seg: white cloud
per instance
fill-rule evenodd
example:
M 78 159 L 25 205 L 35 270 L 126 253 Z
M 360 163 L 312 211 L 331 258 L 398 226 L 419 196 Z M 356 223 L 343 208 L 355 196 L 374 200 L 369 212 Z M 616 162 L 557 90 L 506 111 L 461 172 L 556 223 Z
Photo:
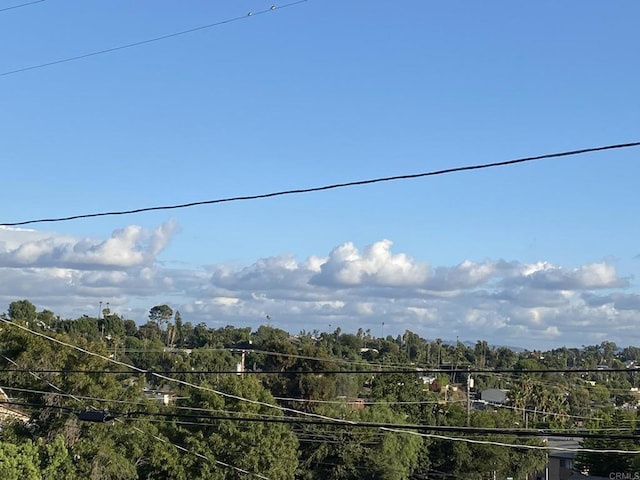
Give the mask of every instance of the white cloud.
M 640 343 L 632 338 L 640 313 L 640 293 L 627 291 L 631 280 L 619 276 L 614 265 L 606 262 L 589 263 L 573 269 L 544 262 L 529 264 L 505 260 L 464 261 L 452 266 L 432 266 L 403 253 L 392 252 L 392 241 L 382 240 L 360 250 L 350 242 L 336 247 L 325 257 L 320 253 L 300 261 L 291 253 L 259 259 L 247 266 L 214 265 L 199 269 L 169 267 L 176 264 L 160 262 L 157 257 L 175 234 L 176 224 L 169 222 L 149 231 L 134 225 L 115 231 L 109 238 L 91 240 L 28 230 L 0 229 L 0 300 L 6 305 L 16 299 L 29 298 L 39 307 L 70 317 L 96 313 L 98 301 L 109 301 L 112 309 L 145 322 L 148 309 L 160 301 L 182 311 L 185 321 L 215 325 L 258 326 L 269 315 L 271 323 L 291 331 L 336 328 L 355 331 L 360 327 L 379 332 L 397 334 L 407 329 L 431 338 L 486 339 L 496 343 L 528 346 L 532 343 L 580 345 L 609 339 L 621 343 Z
M 327 286 L 352 287 L 365 284 L 372 286 L 419 286 L 427 279 L 429 272 L 428 264 L 417 264 L 409 257 L 404 254 L 391 254 L 392 241 L 384 240 L 367 247 L 361 254 L 352 243 L 346 243 L 333 249 L 325 263 L 321 265 L 320 271 L 312 280 L 315 284 Z
M 558 337 L 562 334 L 557 326 L 548 326 L 543 333 L 551 337 Z
M 490 280 L 497 272 L 497 265 L 493 262 L 475 263 L 466 259 L 459 265 L 452 267 L 438 267 L 435 271 L 433 276 L 427 280 L 424 286 L 425 288 L 436 291 L 453 291 L 473 288 L 483 284 Z
M 127 268 L 151 264 L 168 243 L 177 229 L 176 222 L 170 221 L 150 231 L 134 224 L 115 231 L 110 238 L 102 241 L 88 238 L 78 239 L 68 236 L 21 229 L 0 229 L 0 267 L 24 268 L 63 267 L 77 269 Z
M 211 267 L 211 282 L 214 286 L 227 289 L 258 290 L 268 290 L 297 289 L 301 287 L 312 272 L 313 265 L 312 260 L 300 265 L 290 253 L 278 256 L 260 259 L 250 266 L 239 269 L 234 269 L 228 266 Z
M 543 262 L 533 265 L 522 265 L 519 275 L 511 279 L 511 283 L 517 283 L 535 288 L 554 290 L 582 290 L 601 289 L 625 287 L 629 285 L 629 279 L 618 277 L 614 266 L 605 262 L 587 264 L 580 267 L 571 269 L 558 267 Z
M 236 298 L 228 297 L 215 297 L 212 299 L 212 303 L 218 305 L 224 306 L 237 305 L 240 303 L 240 299 Z

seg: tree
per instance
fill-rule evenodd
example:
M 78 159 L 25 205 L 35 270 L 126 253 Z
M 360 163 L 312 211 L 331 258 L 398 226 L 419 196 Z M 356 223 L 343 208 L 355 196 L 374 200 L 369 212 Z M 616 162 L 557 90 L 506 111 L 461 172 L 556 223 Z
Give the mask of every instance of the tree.
M 137 332 L 137 327 L 135 321 L 128 319 L 123 321 L 123 325 L 125 332 L 125 336 L 136 336 Z
M 37 448 L 32 442 L 28 442 L 21 445 L 16 445 L 5 442 L 0 442 L 0 477 L 4 480 L 41 480 L 40 469 L 36 462 L 38 454 Z
M 387 401 L 392 403 L 394 411 L 404 415 L 410 422 L 419 423 L 433 420 L 429 415 L 431 408 L 427 403 L 418 403 L 426 399 L 425 386 L 422 380 L 417 373 L 394 373 L 392 374 L 376 375 L 372 381 L 371 394 L 371 398 L 376 401 Z
M 357 480 L 366 478 L 398 480 L 408 479 L 417 464 L 423 443 L 422 438 L 408 433 L 387 432 L 376 429 L 358 429 L 343 425 L 324 425 L 313 428 L 305 427 L 305 437 L 332 438 L 330 442 L 306 442 L 302 445 L 300 478 L 307 480 Z M 387 406 L 377 405 L 370 408 L 341 412 L 350 421 L 381 423 L 404 423 L 404 416 L 393 412 Z M 327 410 L 324 414 L 334 417 L 338 416 L 340 412 Z
M 101 336 L 101 331 L 98 319 L 84 315 L 84 316 L 74 320 L 65 320 L 59 325 L 62 331 L 76 337 L 81 336 L 90 341 L 97 341 Z
M 36 308 L 29 300 L 23 299 L 25 300 L 14 301 L 9 305 L 8 314 L 12 321 L 21 320 L 29 322 L 37 319 L 37 313 Z
M 38 447 L 40 454 L 40 464 L 42 480 L 57 480 L 62 478 L 69 479 L 75 478 L 73 465 L 71 456 L 66 446 L 62 436 L 57 436 L 55 439 L 47 444 L 43 439 L 39 439 L 38 443 Z
M 74 473 L 70 455 L 62 437 L 58 436 L 48 444 L 41 439 L 35 442 L 29 440 L 18 443 L 6 442 L 0 442 L 0 477 L 4 480 L 56 480 L 61 478 L 70 479 L 78 478 Z
M 146 421 L 141 421 L 132 426 L 125 423 L 83 425 L 86 434 L 73 445 L 73 452 L 76 459 L 75 469 L 79 478 L 94 480 L 134 480 L 140 478 L 161 478 L 182 479 L 186 478 L 183 464 L 188 458 L 167 440 L 166 436 L 155 426 Z
M 591 475 L 600 476 L 607 476 L 612 472 L 623 472 L 632 471 L 638 465 L 638 461 L 633 458 L 639 455 L 627 455 L 612 453 L 603 454 L 592 452 L 581 452 L 578 456 L 576 464 L 581 468 L 587 469 Z M 625 434 L 632 434 L 636 432 L 637 418 L 635 412 L 628 412 L 620 410 L 616 410 L 611 418 L 605 421 L 601 427 L 615 429 L 616 433 Z M 601 450 L 606 449 L 634 451 L 640 450 L 640 446 L 637 441 L 629 440 L 594 439 L 589 438 L 584 440 L 583 445 L 585 449 Z
M 178 311 L 176 311 L 174 316 L 175 332 L 175 340 L 178 347 L 182 346 L 183 342 L 183 323 L 181 313 Z
M 279 423 L 268 423 L 221 420 L 214 423 L 202 423 L 177 427 L 171 440 L 205 456 L 251 472 L 257 472 L 269 478 L 287 480 L 293 480 L 298 464 L 297 455 L 298 441 L 288 425 Z M 197 390 L 189 390 L 190 395 L 185 397 L 180 406 L 185 406 L 232 412 L 242 416 L 268 415 L 282 417 L 282 412 L 269 408 L 264 404 L 274 404 L 275 400 L 255 377 L 221 376 L 215 388 L 237 398 L 224 397 L 209 391 Z M 232 472 L 223 477 L 210 474 L 211 465 L 199 461 L 188 470 L 186 478 L 223 478 L 227 479 L 244 478 L 235 476 Z M 240 397 L 249 401 L 240 400 Z
M 123 319 L 119 315 L 115 314 L 108 314 L 103 317 L 100 321 L 101 330 L 104 335 L 109 335 L 112 337 L 116 337 L 121 338 L 125 336 L 125 327 Z
M 162 324 L 167 323 L 169 319 L 173 316 L 173 310 L 168 305 L 165 304 L 161 305 L 157 305 L 151 308 L 149 312 L 149 317 L 150 321 L 155 323 L 162 328 Z
M 38 320 L 44 323 L 47 327 L 51 327 L 54 323 L 56 321 L 56 317 L 54 313 L 51 311 L 46 309 L 42 311 L 37 313 L 37 320 Z
M 432 478 L 433 473 L 437 474 L 438 479 L 442 473 L 452 477 L 479 480 L 490 478 L 505 478 L 509 477 L 521 479 L 526 478 L 530 475 L 543 469 L 547 461 L 546 452 L 538 450 L 517 449 L 494 445 L 486 445 L 461 441 L 453 441 L 446 439 L 437 439 L 429 446 L 428 459 L 428 467 L 425 473 L 429 474 L 428 478 Z M 473 413 L 471 417 L 471 426 L 482 428 L 513 428 L 514 424 L 518 419 L 518 414 L 508 410 L 497 411 L 478 411 Z M 492 435 L 491 440 L 508 444 L 525 444 L 542 445 L 538 440 L 525 440 L 513 436 L 503 435 Z

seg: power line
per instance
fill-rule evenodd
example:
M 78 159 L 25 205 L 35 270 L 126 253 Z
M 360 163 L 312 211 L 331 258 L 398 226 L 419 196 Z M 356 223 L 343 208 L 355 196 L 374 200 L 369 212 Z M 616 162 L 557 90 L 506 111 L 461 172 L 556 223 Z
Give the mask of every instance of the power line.
M 465 443 L 483 444 L 518 449 L 531 449 L 547 451 L 595 453 L 606 454 L 610 453 L 627 454 L 633 455 L 640 454 L 640 450 L 600 449 L 592 449 L 580 447 L 576 448 L 548 445 L 533 445 L 524 443 L 516 444 L 477 439 L 460 436 L 446 436 L 439 434 L 431 434 L 410 430 L 403 431 L 385 428 L 380 428 L 381 432 L 402 433 L 416 435 L 421 437 L 452 441 L 457 441 Z M 211 424 L 204 424 L 201 422 L 179 421 L 171 421 L 158 419 L 138 418 L 128 418 L 127 422 L 136 421 L 143 421 L 153 423 L 167 423 L 179 425 L 198 426 L 211 426 Z M 317 435 L 313 438 L 316 443 L 343 443 L 324 435 Z M 363 432 L 362 435 L 372 436 L 370 435 L 383 436 L 383 433 L 375 434 L 368 433 Z M 344 427 L 345 425 L 331 423 L 330 426 Z M 602 436 L 603 440 L 612 438 L 607 434 Z M 354 432 L 348 432 L 352 437 L 357 434 Z M 553 435 L 551 436 L 558 436 L 567 437 L 563 434 Z M 305 442 L 305 439 L 299 439 L 300 442 Z M 361 446 L 366 443 L 360 442 Z
M 395 428 L 383 427 L 376 427 L 383 431 L 410 434 L 426 438 L 434 438 L 449 441 L 457 441 L 467 443 L 490 445 L 499 446 L 509 448 L 572 452 L 603 453 L 640 454 L 640 450 L 600 449 L 576 448 L 572 448 L 544 445 L 516 444 L 487 440 L 473 439 L 466 437 L 452 436 L 448 436 L 432 433 L 424 433 L 409 429 L 405 430 Z M 331 420 L 327 425 L 336 426 L 348 427 L 358 422 L 348 421 L 323 417 Z M 175 444 L 172 444 L 177 448 L 189 453 L 199 456 L 198 454 L 187 450 Z M 49 406 L 45 408 L 54 408 L 63 409 L 69 411 L 73 409 L 66 407 Z M 296 425 L 300 426 L 304 423 L 297 419 L 292 419 Z M 110 418 L 108 412 L 102 412 L 105 414 L 100 418 L 106 419 Z M 42 408 L 42 406 L 37 404 L 28 404 L 37 408 Z M 190 422 L 202 426 L 202 422 Z M 124 423 L 121 419 L 115 418 L 117 422 Z M 608 434 L 603 438 L 612 438 Z M 136 420 L 135 417 L 128 420 Z M 209 460 L 207 456 L 202 458 Z
M 442 400 L 424 401 L 391 402 L 383 401 L 366 401 L 362 399 L 356 400 L 315 400 L 298 398 L 282 397 L 274 397 L 276 400 L 307 403 L 340 404 L 351 404 L 360 403 L 364 405 L 377 405 L 382 404 L 386 405 L 425 404 L 441 404 Z M 149 405 L 149 401 L 132 401 L 82 396 L 78 396 L 70 394 L 13 387 L 2 386 L 3 390 L 66 397 L 70 397 L 77 401 L 88 400 L 111 403 L 140 406 L 145 405 Z M 586 420 L 598 420 L 598 417 L 592 417 L 578 416 L 565 413 L 550 412 L 540 411 L 508 405 L 500 404 L 489 402 L 475 401 L 478 403 L 483 403 L 496 408 L 504 408 L 518 411 L 536 413 L 547 415 L 581 419 Z M 175 406 L 170 407 L 177 410 L 194 411 L 202 411 L 208 414 L 215 413 L 224 413 L 231 414 L 235 412 L 220 410 L 214 410 L 195 407 Z M 47 383 L 59 392 L 63 392 L 56 386 L 47 381 Z M 446 403 L 459 403 L 465 400 L 451 400 Z M 269 417 L 268 415 L 260 414 L 263 417 Z
M 197 384 L 173 378 L 157 373 L 152 373 L 154 377 L 200 390 L 214 393 L 223 397 L 278 410 L 284 413 L 299 415 L 303 417 L 328 421 L 348 427 L 356 422 L 343 419 L 338 419 L 327 416 L 284 407 L 259 400 L 254 400 L 237 395 L 231 394 Z M 457 441 L 480 444 L 493 445 L 511 448 L 545 450 L 553 450 L 602 453 L 640 454 L 640 451 L 630 451 L 615 449 L 608 449 L 602 450 L 581 448 L 577 449 L 557 448 L 559 447 L 522 444 L 514 444 L 485 440 L 478 440 L 462 437 L 454 437 L 431 433 L 424 433 L 411 430 L 403 430 L 385 427 L 379 427 L 383 431 L 410 434 L 428 438 L 436 438 L 449 441 Z M 74 349 L 78 351 L 116 365 L 124 366 L 140 373 L 144 373 L 144 369 L 108 357 L 30 329 L 0 317 L 0 322 L 14 326 L 19 329 L 61 345 Z
M 595 449 L 579 447 L 580 448 L 573 448 L 545 445 L 516 444 L 487 440 L 481 440 L 464 437 L 457 437 L 438 434 L 426 433 L 408 430 L 405 433 L 425 438 L 430 438 L 448 441 L 455 441 L 474 444 L 488 445 L 512 448 L 546 451 L 554 451 L 580 453 L 615 454 L 619 454 L 640 455 L 640 450 L 604 449 Z M 382 429 L 386 431 L 397 431 L 395 430 Z
M 336 364 L 348 365 L 356 367 L 369 367 L 373 365 L 377 368 L 385 369 L 406 367 L 407 362 L 369 363 L 364 360 L 349 360 L 341 358 L 327 357 L 320 357 L 264 350 L 253 348 L 223 347 L 224 348 L 198 347 L 198 351 L 239 353 L 265 355 L 280 357 L 291 358 Z M 183 348 L 166 347 L 162 348 L 108 348 L 109 352 L 121 354 L 136 353 L 186 353 L 194 349 Z M 418 364 L 411 366 L 418 368 L 423 368 Z
M 546 369 L 526 370 L 492 369 L 476 367 L 471 370 L 471 364 L 459 363 L 455 370 L 433 367 L 429 364 L 400 362 L 394 362 L 376 363 L 363 360 L 349 360 L 341 358 L 312 356 L 264 350 L 253 348 L 225 347 L 214 348 L 210 347 L 197 347 L 198 351 L 256 354 L 299 359 L 336 364 L 348 365 L 356 368 L 363 367 L 391 370 L 387 373 L 399 373 L 392 371 L 396 370 L 402 373 L 408 372 L 441 373 L 473 373 L 478 374 L 493 373 L 505 376 L 508 380 L 512 380 L 508 373 L 596 373 L 619 372 L 627 371 L 631 373 L 640 369 L 640 367 L 632 367 L 584 369 L 574 367 L 563 369 Z M 108 348 L 108 352 L 117 353 L 189 353 L 194 349 L 169 347 L 161 348 Z M 540 379 L 532 379 L 535 383 L 544 384 Z M 556 385 L 547 381 L 546 385 Z M 237 374 L 236 369 L 232 372 Z
M 132 405 L 137 407 L 146 406 L 155 406 L 161 409 L 165 409 L 182 410 L 192 412 L 204 412 L 207 414 L 232 414 L 237 413 L 231 410 L 226 410 L 188 406 L 176 405 L 167 406 L 155 403 L 150 400 L 145 400 L 141 399 L 137 401 L 133 400 L 128 400 L 110 399 L 98 397 L 85 396 L 75 395 L 67 393 L 58 393 L 49 391 L 29 389 L 17 387 L 9 387 L 4 385 L 0 385 L 3 390 L 42 395 L 47 395 L 61 397 L 69 397 L 81 403 L 84 400 L 125 405 Z M 257 413 L 253 414 L 265 418 L 280 418 L 279 416 Z M 32 406 L 38 405 L 36 404 L 29 404 Z
M 298 418 L 286 417 L 262 418 L 242 416 L 204 415 L 192 415 L 165 413 L 135 412 L 128 412 L 127 416 L 149 415 L 159 417 L 186 419 L 196 419 L 220 421 L 230 421 L 256 423 L 278 423 L 304 425 L 316 425 L 355 428 L 391 428 L 401 430 L 430 431 L 469 434 L 496 435 L 510 435 L 522 437 L 534 437 L 563 436 L 573 438 L 587 438 L 629 440 L 640 440 L 640 434 L 613 434 L 609 431 L 605 433 L 591 432 L 581 432 L 561 430 L 541 429 L 518 429 L 473 427 L 438 425 L 404 424 L 377 422 L 367 422 L 353 421 L 346 425 L 338 420 L 334 421 L 319 419 Z
M 261 194 L 231 197 L 162 206 L 147 207 L 125 210 L 74 215 L 61 217 L 46 218 L 6 223 L 0 223 L 0 226 L 19 226 L 37 223 L 47 223 L 68 221 L 72 220 L 108 216 L 127 215 L 153 211 L 179 209 L 205 205 L 251 200 L 256 200 L 281 196 L 316 192 L 349 187 L 367 185 L 392 181 L 413 179 L 432 176 L 512 165 L 548 159 L 579 155 L 589 153 L 640 146 L 640 142 L 632 142 L 628 143 L 617 144 L 562 152 L 522 158 L 504 161 L 456 167 L 433 171 L 413 174 L 400 175 L 325 185 L 316 187 L 293 189 Z
M 244 469 L 216 459 L 212 459 L 201 453 L 190 450 L 183 446 L 174 443 L 165 438 L 158 436 L 134 426 L 131 427 L 140 433 L 146 434 L 157 440 L 170 445 L 183 452 L 214 463 L 234 470 L 245 475 L 248 475 L 265 480 L 270 480 L 269 478 L 260 474 L 248 471 Z M 125 424 L 121 419 L 115 419 L 120 423 Z
M 34 0 L 36 1 L 32 1 L 25 3 L 16 5 L 0 9 L 0 12 L 2 12 L 16 9 L 44 2 L 46 0 Z
M 213 460 L 207 456 L 197 452 L 194 452 L 180 445 L 173 443 L 166 439 L 145 431 L 135 426 L 130 426 L 136 431 L 140 433 L 147 434 L 157 440 L 171 445 L 180 451 L 234 470 L 246 475 L 254 476 L 263 480 L 270 480 L 269 478 L 260 474 L 249 471 L 216 459 Z M 46 381 L 48 385 L 55 389 L 58 393 L 39 391 L 10 387 L 4 387 L 4 389 L 25 392 L 70 397 L 77 401 L 81 399 L 97 400 L 96 401 L 141 405 L 145 402 L 134 402 L 119 400 L 114 400 L 92 397 L 80 397 L 66 393 L 54 384 L 50 382 Z M 82 412 L 87 416 L 92 417 L 98 421 L 104 421 L 111 419 L 124 425 L 127 425 L 122 420 L 111 416 L 107 412 L 93 408 Z M 74 411 L 70 407 L 56 406 L 49 406 L 45 408 L 55 408 L 68 411 Z M 32 372 L 28 372 L 38 380 L 42 380 L 39 376 Z M 16 365 L 14 361 L 3 355 L 4 359 Z M 200 410 L 198 407 L 189 408 L 190 411 Z M 233 412 L 222 411 L 225 413 L 231 413 Z M 179 409 L 185 407 L 173 407 Z
M 629 373 L 640 373 L 640 368 L 614 368 L 603 370 L 590 368 L 572 369 L 553 369 L 549 370 L 539 369 L 532 370 L 502 369 L 491 370 L 481 369 L 450 369 L 425 368 L 420 370 L 398 369 L 329 370 L 322 370 L 318 369 L 312 370 L 244 370 L 240 373 L 247 375 L 280 375 L 284 376 L 299 375 L 316 375 L 320 374 L 331 375 L 347 374 L 356 375 L 398 374 L 409 375 L 418 375 L 431 373 L 452 374 L 502 374 L 506 373 L 513 374 L 525 374 L 538 373 L 543 374 L 566 373 L 618 373 L 622 372 Z M 198 375 L 237 375 L 241 372 L 235 369 L 231 370 L 180 370 L 162 371 L 129 366 L 132 370 L 99 370 L 77 369 L 38 369 L 0 368 L 0 373 L 49 373 L 72 374 L 141 374 L 154 375 L 158 374 L 167 375 L 184 375 L 189 374 Z
M 55 406 L 50 407 L 38 404 L 9 401 L 0 401 L 0 404 L 38 408 L 51 408 L 75 412 L 81 420 L 97 421 L 101 422 L 112 420 L 118 417 L 122 418 L 131 417 L 159 417 L 189 420 L 230 421 L 234 422 L 286 424 L 330 426 L 335 427 L 388 429 L 443 432 L 464 434 L 485 435 L 507 435 L 519 437 L 538 437 L 561 436 L 569 438 L 584 438 L 618 440 L 640 440 L 640 434 L 616 434 L 609 431 L 603 432 L 592 432 L 570 431 L 554 429 L 520 429 L 485 427 L 472 427 L 441 425 L 407 424 L 376 422 L 351 421 L 347 423 L 343 420 L 337 419 L 330 420 L 289 417 L 272 417 L 268 418 L 242 415 L 215 415 L 156 412 L 141 411 L 119 412 L 84 411 L 78 412 L 69 407 Z M 199 426 L 210 426 L 215 424 L 202 422 Z M 82 415 L 86 413 L 98 414 L 94 417 Z
M 62 59 L 21 68 L 0 73 L 0 76 L 7 76 L 27 71 L 51 66 L 87 58 L 147 44 L 167 39 L 192 33 L 198 31 L 215 27 L 246 19 L 251 17 L 268 13 L 307 2 L 309 0 L 299 0 L 279 6 L 272 5 L 270 8 L 235 17 L 201 26 L 148 39 L 114 47 Z
M 364 398 L 360 398 L 337 400 L 322 400 L 298 398 L 286 397 L 274 397 L 274 399 L 281 401 L 286 401 L 300 403 L 316 404 L 353 405 L 359 404 L 368 406 L 373 405 L 433 405 L 445 403 L 449 404 L 466 402 L 466 400 L 445 400 L 407 401 L 375 401 L 365 400 Z
M 196 350 L 201 351 L 219 352 L 223 351 L 233 353 L 248 353 L 300 359 L 311 360 L 322 362 L 359 366 L 368 365 L 365 361 L 355 361 L 339 358 L 323 357 L 325 358 L 304 355 L 285 353 L 249 348 L 227 347 L 222 348 L 200 347 Z M 117 351 L 119 353 L 187 353 L 184 352 L 192 349 L 165 347 L 163 348 L 155 348 L 151 349 L 141 348 L 129 348 L 107 349 L 111 352 Z M 389 364 L 379 365 L 384 368 L 391 366 L 397 366 L 403 364 Z
M 44 380 L 31 370 L 30 370 L 26 373 L 28 373 L 38 380 L 43 381 L 44 381 L 52 388 L 53 388 L 61 394 L 64 394 L 69 396 L 77 400 L 79 398 L 75 396 L 70 394 L 67 394 L 57 386 L 54 384 L 46 380 Z M 0 355 L 3 358 L 18 368 L 18 364 L 13 360 L 9 358 L 4 355 Z
M 312 413 L 272 404 L 264 401 L 252 399 L 228 393 L 212 388 L 207 387 L 183 380 L 175 378 L 156 372 L 148 372 L 144 369 L 135 366 L 86 349 L 50 336 L 10 321 L 0 316 L 0 322 L 7 325 L 11 325 L 21 330 L 63 346 L 76 350 L 90 356 L 101 359 L 107 362 L 127 368 L 141 374 L 148 373 L 157 378 L 180 385 L 216 394 L 223 397 L 247 403 L 277 410 L 284 413 L 290 413 L 303 416 L 317 418 L 334 421 L 340 421 L 347 424 L 351 422 L 344 420 L 338 420 L 328 416 Z

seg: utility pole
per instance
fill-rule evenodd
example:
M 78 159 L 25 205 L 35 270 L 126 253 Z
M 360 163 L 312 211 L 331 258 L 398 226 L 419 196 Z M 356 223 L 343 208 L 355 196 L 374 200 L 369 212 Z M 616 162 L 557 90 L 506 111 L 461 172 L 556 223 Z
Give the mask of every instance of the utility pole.
M 469 371 L 468 370 L 467 377 L 467 386 L 466 384 L 467 392 L 467 407 L 466 426 L 469 427 L 470 425 L 471 403 L 471 394 L 470 396 L 472 386 L 473 384 L 473 380 Z M 466 368 L 469 370 L 469 367 Z
M 98 323 L 101 327 L 101 336 L 103 339 L 104 335 L 104 322 L 100 320 L 102 320 L 103 311 L 102 313 L 102 306 L 103 302 L 101 300 L 99 303 L 98 322 Z
M 244 375 L 245 369 L 245 350 L 241 350 L 241 359 L 239 363 L 237 363 L 236 367 L 237 375 L 241 377 L 245 376 Z

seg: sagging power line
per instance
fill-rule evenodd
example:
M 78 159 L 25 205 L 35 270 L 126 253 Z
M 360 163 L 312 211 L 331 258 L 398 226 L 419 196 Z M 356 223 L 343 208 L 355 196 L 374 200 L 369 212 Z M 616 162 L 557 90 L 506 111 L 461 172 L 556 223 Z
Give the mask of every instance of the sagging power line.
M 261 194 L 238 196 L 170 205 L 138 208 L 127 210 L 83 214 L 0 223 L 0 226 L 12 227 L 38 223 L 50 223 L 97 217 L 127 215 L 153 211 L 180 209 L 199 206 L 242 201 L 264 199 L 288 195 L 310 193 L 349 187 L 369 185 L 378 183 L 401 180 L 406 180 L 439 175 L 513 165 L 523 163 L 611 150 L 628 148 L 640 146 L 640 142 L 630 142 L 628 143 L 616 144 L 541 155 L 496 162 L 464 166 L 419 173 L 384 177 L 340 183 L 331 184 L 323 186 L 285 190 Z
M 443 432 L 473 435 L 507 435 L 519 437 L 545 437 L 561 435 L 572 438 L 586 438 L 616 440 L 640 440 L 640 435 L 631 433 L 627 434 L 612 433 L 611 431 L 602 432 L 584 431 L 568 431 L 564 429 L 523 429 L 480 427 L 471 427 L 440 425 L 412 424 L 377 422 L 347 421 L 340 419 L 316 419 L 293 417 L 287 416 L 266 418 L 262 416 L 194 414 L 140 411 L 120 412 L 112 412 L 104 410 L 75 410 L 70 407 L 41 405 L 33 403 L 10 401 L 0 401 L 1 404 L 34 408 L 49 408 L 67 411 L 75 414 L 80 420 L 95 423 L 104 423 L 120 418 L 124 418 L 145 416 L 199 421 L 200 426 L 213 426 L 210 422 L 223 421 L 255 423 L 270 423 L 293 424 L 300 426 L 307 425 L 358 428 L 364 428 Z

